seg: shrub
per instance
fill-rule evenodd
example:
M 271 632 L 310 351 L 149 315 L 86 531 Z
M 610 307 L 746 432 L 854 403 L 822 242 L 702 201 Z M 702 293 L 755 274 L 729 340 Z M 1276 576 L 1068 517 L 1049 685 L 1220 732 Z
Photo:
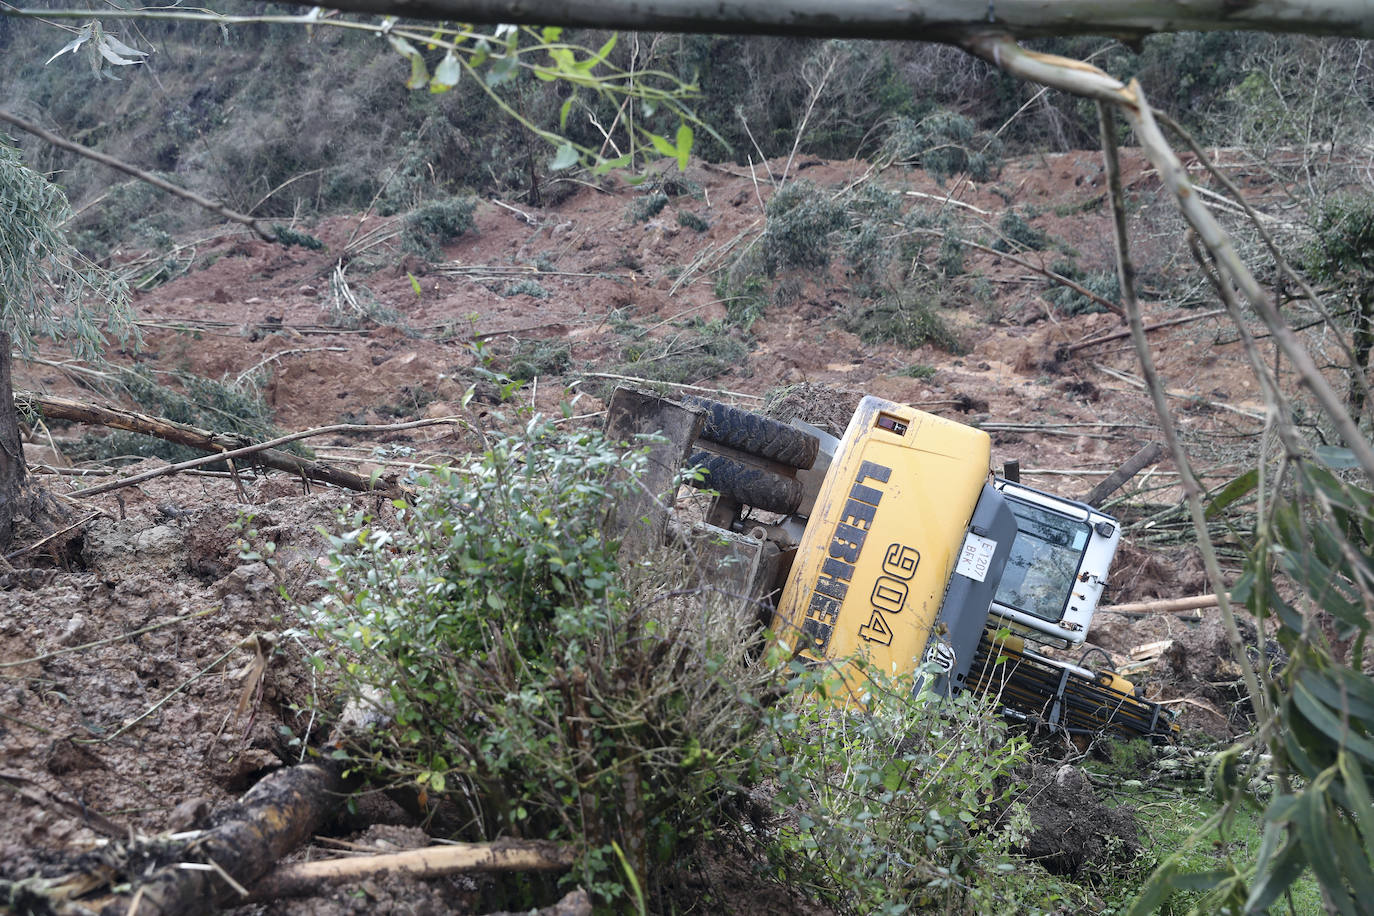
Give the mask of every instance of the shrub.
M 518 836 L 573 840 L 582 853 L 571 879 L 585 884 L 603 904 L 627 897 L 620 853 L 640 883 L 659 872 L 645 863 L 669 863 L 683 841 L 709 833 L 722 818 L 722 803 L 749 768 L 742 747 L 762 720 L 749 686 L 760 678 L 743 667 L 754 613 L 709 591 L 682 589 L 681 567 L 663 558 L 628 571 L 617 565 L 617 542 L 602 535 L 606 508 L 635 490 L 644 455 L 623 452 L 594 433 L 563 433 L 536 418 L 518 435 L 488 437 L 488 449 L 460 468 L 441 468 L 419 482 L 411 503 L 399 504 L 394 527 L 359 514 L 346 521 L 347 533 L 332 538 L 323 596 L 307 612 L 327 647 L 318 664 L 339 671 L 345 693 L 354 703 L 381 715 L 352 745 L 358 765 L 393 783 L 417 786 L 437 803 L 453 802 L 464 815 L 463 838 Z
M 830 264 L 831 234 L 848 224 L 844 205 L 834 200 L 821 189 L 806 181 L 795 181 L 775 193 L 766 206 L 767 225 L 760 242 L 765 273 L 772 277 L 781 269 L 798 268 L 819 269 Z
M 748 354 L 750 347 L 748 340 L 737 329 L 720 322 L 689 321 L 667 341 L 641 340 L 629 345 L 622 354 L 626 360 L 613 370 L 616 374 L 628 374 L 655 381 L 683 384 L 695 384 L 712 379 L 740 365 Z
M 879 161 L 923 168 L 940 182 L 954 174 L 962 172 L 979 181 L 988 179 L 1001 163 L 1001 143 L 990 133 L 978 131 L 971 119 L 943 108 L 918 121 L 905 117 L 896 118 L 879 155 Z
M 565 342 L 538 340 L 520 340 L 506 359 L 505 374 L 513 380 L 529 381 L 541 376 L 562 374 L 570 369 L 572 363 L 570 347 Z
M 761 276 L 751 275 L 732 283 L 732 278 L 728 274 L 717 281 L 715 288 L 716 297 L 725 303 L 727 322 L 748 331 L 755 321 L 763 317 L 768 306 L 767 281 Z
M 701 216 L 690 211 L 684 210 L 679 210 L 677 214 L 677 223 L 681 226 L 692 229 L 697 232 L 705 232 L 709 230 L 710 226 L 709 222 Z
M 844 321 L 845 329 L 858 335 L 863 342 L 872 344 L 892 343 L 910 350 L 929 342 L 951 353 L 962 353 L 963 346 L 938 313 L 938 295 L 924 284 L 913 282 L 888 292 L 880 298 L 858 304 L 855 312 Z
M 991 246 L 1000 251 L 1041 250 L 1048 246 L 1049 238 L 1046 233 L 1030 225 L 1025 216 L 1013 209 L 1007 209 L 998 224 L 1000 238 Z
M 643 223 L 655 216 L 664 209 L 669 200 L 668 195 L 660 190 L 635 198 L 627 207 L 627 218 L 634 223 Z
M 1115 271 L 1098 271 L 1087 273 L 1071 261 L 1059 260 L 1050 265 L 1053 271 L 1078 283 L 1092 292 L 1110 301 L 1120 301 L 1119 277 Z M 1061 284 L 1055 284 L 1046 294 L 1046 299 L 1068 315 L 1092 314 L 1107 311 L 1101 304 L 1077 291 Z
M 503 299 L 518 295 L 526 295 L 538 299 L 546 299 L 550 295 L 547 289 L 533 279 L 523 279 L 506 285 L 501 293 Z
M 1034 867 L 1020 862 L 1013 879 L 1008 858 L 1021 841 L 1025 818 L 1013 804 L 1019 790 L 1013 772 L 1030 754 L 1025 738 L 1012 738 L 985 698 L 966 693 L 951 699 L 913 695 L 913 677 L 888 678 L 873 670 L 854 706 L 836 705 L 821 674 L 797 669 L 792 699 L 779 706 L 770 719 L 772 744 L 768 750 L 779 787 L 774 803 L 783 823 L 769 847 L 777 866 L 791 882 L 811 887 L 822 900 L 845 913 L 898 914 L 911 911 L 990 912 L 997 897 L 1019 897 Z M 1015 912 L 999 899 L 996 911 Z
M 159 382 L 147 369 L 121 370 L 114 387 L 129 397 L 143 411 L 167 420 L 215 432 L 262 440 L 278 435 L 271 408 L 262 397 L 259 379 L 213 380 L 187 372 L 173 373 L 172 378 L 177 388 Z M 156 457 L 175 462 L 203 456 L 203 452 L 155 437 L 126 431 L 114 431 L 107 435 L 86 435 L 69 452 L 76 460 L 95 460 L 126 456 Z
M 451 197 L 426 203 L 413 210 L 405 217 L 401 245 L 407 250 L 427 258 L 437 258 L 443 255 L 439 247 L 474 228 L 473 213 L 476 203 L 474 198 Z

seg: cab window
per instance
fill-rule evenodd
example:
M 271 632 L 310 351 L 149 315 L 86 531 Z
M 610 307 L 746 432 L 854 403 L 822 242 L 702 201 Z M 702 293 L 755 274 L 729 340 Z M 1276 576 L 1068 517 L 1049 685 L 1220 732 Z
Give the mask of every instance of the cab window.
M 995 598 L 995 602 L 1050 622 L 1060 622 L 1067 607 L 1081 560 L 1092 533 L 1086 521 L 1071 518 L 1011 497 L 1008 502 L 1017 520 L 1018 530 Z

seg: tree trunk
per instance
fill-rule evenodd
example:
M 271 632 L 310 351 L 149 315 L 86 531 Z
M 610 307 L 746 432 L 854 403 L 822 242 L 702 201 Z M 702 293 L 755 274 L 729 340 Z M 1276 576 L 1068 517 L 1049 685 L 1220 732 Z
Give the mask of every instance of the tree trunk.
M 21 489 L 25 479 L 26 471 L 18 425 L 18 415 L 13 399 L 11 373 L 11 340 L 7 333 L 0 331 L 0 555 L 7 551 L 12 542 L 14 518 L 19 511 Z

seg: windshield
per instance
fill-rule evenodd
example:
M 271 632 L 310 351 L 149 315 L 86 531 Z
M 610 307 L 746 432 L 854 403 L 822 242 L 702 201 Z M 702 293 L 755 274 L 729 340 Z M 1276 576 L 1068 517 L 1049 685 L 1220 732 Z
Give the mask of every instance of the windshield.
M 1057 622 L 1063 618 L 1082 557 L 1090 537 L 1090 529 L 1086 521 L 1071 518 L 1016 499 L 1007 500 L 1017 520 L 1018 531 L 994 600 L 998 603 L 1051 622 Z

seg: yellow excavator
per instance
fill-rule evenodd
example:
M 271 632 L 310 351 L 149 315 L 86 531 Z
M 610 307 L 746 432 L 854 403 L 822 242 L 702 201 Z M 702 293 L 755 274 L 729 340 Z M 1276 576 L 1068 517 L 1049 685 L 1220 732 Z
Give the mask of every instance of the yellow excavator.
M 1169 743 L 1179 732 L 1170 715 L 1127 680 L 1089 659 L 1106 653 L 1083 647 L 1121 535 L 1117 520 L 1084 503 L 1058 497 L 991 474 L 991 441 L 987 432 L 876 397 L 863 397 L 841 439 L 800 421 L 787 424 L 708 399 L 688 397 L 679 405 L 702 416 L 686 459 L 697 471 L 696 485 L 717 492 L 707 524 L 752 551 L 747 586 L 773 603 L 773 628 L 778 637 L 817 661 L 830 661 L 857 678 L 855 658 L 894 674 L 920 672 L 924 687 L 944 693 L 971 690 L 993 694 L 1008 714 L 1077 736 L 1108 734 Z

